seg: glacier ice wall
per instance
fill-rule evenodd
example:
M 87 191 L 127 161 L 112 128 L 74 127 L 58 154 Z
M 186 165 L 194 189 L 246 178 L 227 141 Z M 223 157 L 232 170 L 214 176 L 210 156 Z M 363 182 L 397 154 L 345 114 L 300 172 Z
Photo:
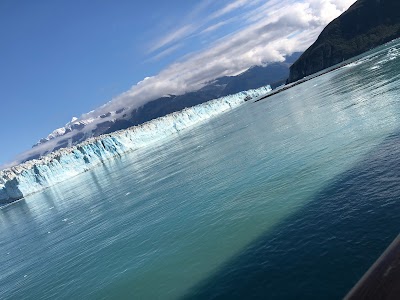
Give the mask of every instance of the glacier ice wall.
M 108 159 L 139 148 L 145 147 L 156 141 L 163 139 L 191 126 L 202 122 L 240 105 L 249 99 L 260 97 L 271 91 L 271 87 L 267 86 L 258 89 L 250 90 L 223 97 L 158 118 L 134 127 L 89 139 L 82 143 L 69 148 L 60 149 L 36 160 L 32 160 L 10 168 L 0 171 L 0 204 L 8 203 L 33 193 L 38 192 L 48 187 L 84 172 Z

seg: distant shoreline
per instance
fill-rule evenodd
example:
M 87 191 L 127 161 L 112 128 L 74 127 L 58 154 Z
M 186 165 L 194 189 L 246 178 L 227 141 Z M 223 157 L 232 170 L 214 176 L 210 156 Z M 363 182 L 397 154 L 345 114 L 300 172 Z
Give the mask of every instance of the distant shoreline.
M 292 83 L 286 84 L 282 87 L 272 91 L 272 92 L 267 95 L 260 98 L 253 102 L 254 103 L 265 99 L 298 85 L 318 77 L 346 66 L 359 60 L 364 57 L 368 55 L 368 52 L 378 48 L 378 47 L 382 47 L 387 45 L 390 43 L 400 40 L 400 38 L 396 38 L 384 44 L 369 50 L 361 54 L 351 58 L 343 62 L 333 66 L 327 68 L 311 75 L 309 75 Z
M 336 70 L 341 68 L 354 62 L 356 60 L 349 60 L 345 62 L 334 66 L 334 67 L 329 68 L 319 72 L 312 75 L 307 76 L 295 82 L 288 84 L 284 85 L 283 87 L 279 88 L 265 96 L 253 102 L 254 103 L 265 99 L 284 91 L 289 89 L 293 87 L 308 81 Z

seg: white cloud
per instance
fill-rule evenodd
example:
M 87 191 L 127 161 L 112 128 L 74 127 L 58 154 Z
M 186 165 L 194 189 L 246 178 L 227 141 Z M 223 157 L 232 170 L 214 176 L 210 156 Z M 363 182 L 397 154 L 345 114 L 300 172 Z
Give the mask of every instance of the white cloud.
M 183 47 L 183 43 L 178 43 L 173 45 L 169 47 L 168 47 L 164 50 L 160 52 L 154 56 L 149 59 L 148 61 L 157 61 L 169 55 L 177 50 L 182 47 Z
M 215 19 L 223 16 L 239 8 L 249 5 L 249 4 L 254 5 L 261 1 L 247 0 L 236 0 L 213 13 L 209 18 L 209 20 Z
M 227 21 L 222 21 L 212 25 L 206 28 L 199 33 L 202 34 L 209 33 L 218 29 L 223 26 L 227 25 L 229 22 L 229 20 L 225 20 Z
M 161 48 L 174 42 L 178 41 L 187 36 L 195 30 L 195 26 L 188 24 L 170 33 L 159 40 L 153 45 L 149 51 L 149 52 L 153 52 Z
M 228 22 L 239 22 L 238 30 L 220 38 L 205 49 L 187 55 L 164 69 L 156 75 L 140 81 L 129 90 L 97 109 L 81 116 L 79 120 L 95 117 L 109 111 L 114 111 L 122 107 L 138 107 L 165 94 L 181 94 L 201 88 L 206 82 L 222 76 L 237 74 L 252 66 L 284 60 L 284 56 L 297 51 L 303 51 L 314 41 L 327 23 L 339 15 L 352 4 L 355 0 L 286 0 L 271 0 L 267 2 L 242 0 L 236 1 L 224 7 L 200 21 L 192 22 L 191 18 L 195 18 L 214 2 L 207 0 L 201 2 L 192 12 L 186 22 L 178 29 L 163 37 L 153 44 L 152 51 L 164 50 L 155 55 L 154 59 L 160 58 L 176 50 L 189 35 L 199 35 L 214 31 Z M 238 8 L 243 8 L 234 18 L 219 19 Z M 252 6 L 253 10 L 244 9 Z M 92 122 L 91 126 L 95 126 L 96 122 Z
M 304 50 L 313 42 L 326 24 L 341 13 L 355 1 L 353 0 L 307 0 L 299 2 L 294 1 L 288 1 L 284 3 L 280 0 L 272 0 L 261 6 L 255 11 L 248 12 L 240 17 L 244 20 L 253 20 L 245 27 L 220 39 L 204 50 L 187 56 L 181 61 L 175 62 L 163 70 L 157 75 L 140 82 L 127 91 L 104 106 L 96 114 L 105 112 L 103 111 L 115 110 L 122 106 L 139 106 L 149 101 L 166 94 L 180 94 L 200 88 L 206 82 L 221 76 L 236 74 L 252 66 L 283 60 L 285 55 Z M 250 1 L 237 1 L 235 5 L 243 5 Z M 291 35 L 295 32 L 299 32 L 293 37 Z M 226 9 L 222 11 L 228 11 L 233 8 Z
M 221 26 L 223 22 L 209 25 L 214 21 L 240 8 L 256 6 L 262 0 L 236 0 L 210 14 L 203 12 L 214 2 L 206 0 L 199 4 L 184 18 L 184 25 L 180 24 L 173 30 L 166 35 L 158 39 L 149 49 L 149 53 L 155 52 L 165 46 L 173 44 L 174 42 L 179 43 L 196 33 L 199 30 L 206 31 L 208 29 L 202 29 L 205 25 L 215 29 Z M 213 30 L 208 30 L 209 32 Z
M 213 2 L 212 0 L 203 0 L 193 8 L 193 9 L 187 16 L 183 18 L 182 23 L 177 24 L 176 28 L 165 35 L 163 35 L 155 41 L 148 51 L 150 53 L 155 52 L 165 46 L 170 46 L 175 42 L 181 43 L 180 42 L 189 36 L 197 30 L 201 24 L 201 22 L 199 25 L 197 20 L 200 14 L 206 10 Z

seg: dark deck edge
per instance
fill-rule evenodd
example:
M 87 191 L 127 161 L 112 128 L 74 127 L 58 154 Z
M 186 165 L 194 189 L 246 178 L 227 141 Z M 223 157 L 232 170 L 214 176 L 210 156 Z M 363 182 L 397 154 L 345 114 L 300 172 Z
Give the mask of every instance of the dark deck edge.
M 389 300 L 400 299 L 400 235 L 396 237 L 396 238 L 385 251 L 358 282 L 343 299 L 346 300 L 369 299 L 378 300 L 382 299 Z

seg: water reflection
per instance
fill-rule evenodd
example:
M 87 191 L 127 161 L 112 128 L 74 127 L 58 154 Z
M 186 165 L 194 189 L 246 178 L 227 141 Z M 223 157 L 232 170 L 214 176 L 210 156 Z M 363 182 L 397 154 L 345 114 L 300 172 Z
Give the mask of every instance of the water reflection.
M 393 143 L 382 143 L 387 136 L 398 129 L 398 97 L 389 83 L 380 87 L 385 96 L 370 97 L 371 85 L 359 83 L 359 75 L 349 76 L 346 69 L 329 74 L 326 81 L 321 77 L 263 101 L 250 103 L 190 131 L 185 131 L 167 142 L 108 161 L 94 169 L 1 210 L 0 215 L 0 241 L 3 253 L 18 249 L 12 258 L 0 258 L 3 273 L 0 297 L 16 297 L 51 298 L 58 293 L 66 298 L 158 298 L 178 298 L 194 287 L 194 293 L 212 291 L 207 284 L 215 282 L 220 289 L 224 287 L 227 269 L 233 284 L 226 290 L 231 291 L 255 283 L 261 289 L 266 279 L 259 274 L 264 271 L 283 284 L 286 277 L 297 272 L 291 266 L 308 266 L 307 272 L 320 275 L 312 260 L 317 256 L 332 258 L 328 249 L 308 254 L 307 247 L 321 240 L 312 240 L 313 232 L 328 234 L 320 239 L 338 238 L 330 236 L 340 225 L 341 218 L 351 220 L 354 206 L 364 191 L 356 188 L 368 186 L 367 173 L 378 173 L 380 163 L 391 162 L 387 157 L 398 144 L 398 138 L 390 139 Z M 397 183 L 397 174 L 387 173 L 389 177 L 379 177 L 388 189 Z M 331 97 L 327 96 L 331 89 L 342 90 L 342 83 L 358 86 Z M 287 244 L 289 234 L 294 245 L 305 251 L 299 260 L 295 248 Z M 263 266 L 264 250 L 270 246 L 267 252 L 273 259 Z M 376 206 L 395 205 L 394 199 L 388 202 L 375 202 Z M 376 145 L 382 145 L 387 152 L 371 151 Z M 382 201 L 385 191 L 378 188 L 377 199 Z M 351 234 L 352 223 L 348 220 L 345 234 Z M 273 275 L 262 269 L 272 265 Z M 261 252 L 248 249 L 260 244 Z M 326 259 L 322 263 L 329 266 L 333 260 Z M 386 217 L 391 211 L 378 210 Z M 360 220 L 361 235 L 366 234 Z M 240 278 L 250 279 L 242 284 Z M 339 250 L 334 257 L 344 254 Z M 25 283 L 14 287 L 14 282 Z

